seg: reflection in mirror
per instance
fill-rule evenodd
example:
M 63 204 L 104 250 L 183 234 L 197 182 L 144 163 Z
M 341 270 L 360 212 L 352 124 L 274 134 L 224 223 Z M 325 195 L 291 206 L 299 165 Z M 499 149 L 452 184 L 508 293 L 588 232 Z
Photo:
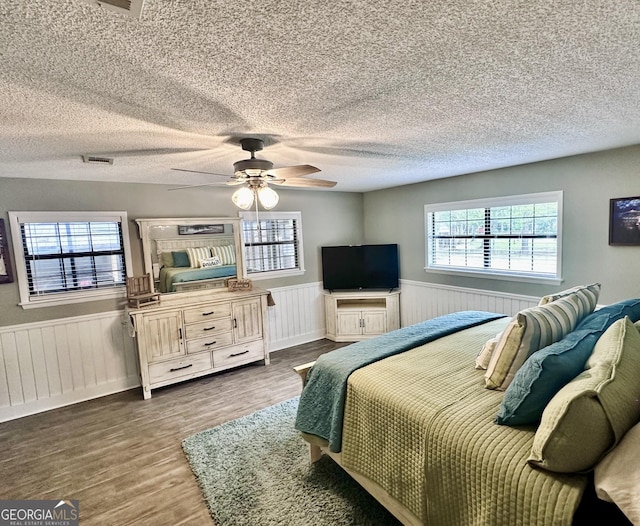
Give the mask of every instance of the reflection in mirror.
M 242 259 L 239 240 L 240 230 L 240 220 L 233 218 L 173 218 L 169 219 L 137 219 L 143 250 L 145 272 L 153 276 L 154 290 L 164 293 L 181 292 L 205 289 L 215 289 L 226 290 L 227 279 L 243 275 Z

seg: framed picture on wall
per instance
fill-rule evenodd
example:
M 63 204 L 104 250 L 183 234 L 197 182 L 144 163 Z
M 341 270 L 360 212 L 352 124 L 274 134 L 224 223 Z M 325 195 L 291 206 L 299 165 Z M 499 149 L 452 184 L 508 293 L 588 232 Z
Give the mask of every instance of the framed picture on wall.
M 13 276 L 11 270 L 11 263 L 9 255 L 6 234 L 4 224 L 4 219 L 0 219 L 0 283 L 8 283 L 13 282 Z
M 609 240 L 609 245 L 629 246 L 640 245 L 640 196 L 635 197 L 615 198 L 610 200 L 610 217 Z
M 224 224 L 210 224 L 208 225 L 178 225 L 178 231 L 179 235 L 209 234 L 220 234 L 224 233 Z

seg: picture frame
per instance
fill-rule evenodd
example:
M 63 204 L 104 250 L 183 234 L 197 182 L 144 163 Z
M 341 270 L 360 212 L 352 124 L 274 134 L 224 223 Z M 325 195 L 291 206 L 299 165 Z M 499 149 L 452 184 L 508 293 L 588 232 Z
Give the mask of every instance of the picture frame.
M 178 225 L 178 231 L 179 235 L 187 235 L 210 234 L 224 234 L 224 224 L 202 224 L 200 225 Z
M 4 219 L 0 219 L 0 284 L 13 282 L 13 278 L 10 255 L 9 254 L 8 245 L 4 223 Z
M 614 246 L 640 246 L 640 196 L 616 198 L 610 199 L 609 245 Z

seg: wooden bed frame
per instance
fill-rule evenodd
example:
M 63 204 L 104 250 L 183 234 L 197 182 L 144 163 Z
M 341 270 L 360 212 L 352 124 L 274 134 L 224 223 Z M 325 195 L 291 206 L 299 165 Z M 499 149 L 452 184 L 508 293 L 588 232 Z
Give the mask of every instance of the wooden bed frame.
M 367 477 L 346 468 L 344 466 L 341 459 L 341 454 L 332 452 L 328 449 L 328 445 L 317 443 L 308 442 L 310 459 L 312 463 L 318 461 L 324 454 L 330 457 L 334 461 L 369 493 L 373 497 L 392 514 L 405 526 L 422 526 L 420 519 L 393 497 L 377 483 Z M 316 362 L 309 362 L 293 368 L 300 377 L 304 386 L 307 375 L 309 371 Z

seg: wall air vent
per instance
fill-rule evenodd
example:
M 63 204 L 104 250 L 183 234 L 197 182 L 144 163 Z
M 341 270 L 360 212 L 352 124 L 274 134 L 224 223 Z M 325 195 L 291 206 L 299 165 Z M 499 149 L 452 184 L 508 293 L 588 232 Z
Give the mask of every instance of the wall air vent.
M 107 164 L 112 165 L 114 161 L 114 158 L 96 156 L 94 155 L 82 155 L 83 162 L 91 164 L 101 164 L 105 165 Z
M 83 2 L 100 6 L 112 11 L 127 15 L 128 16 L 139 19 L 141 16 L 144 0 L 82 0 Z

